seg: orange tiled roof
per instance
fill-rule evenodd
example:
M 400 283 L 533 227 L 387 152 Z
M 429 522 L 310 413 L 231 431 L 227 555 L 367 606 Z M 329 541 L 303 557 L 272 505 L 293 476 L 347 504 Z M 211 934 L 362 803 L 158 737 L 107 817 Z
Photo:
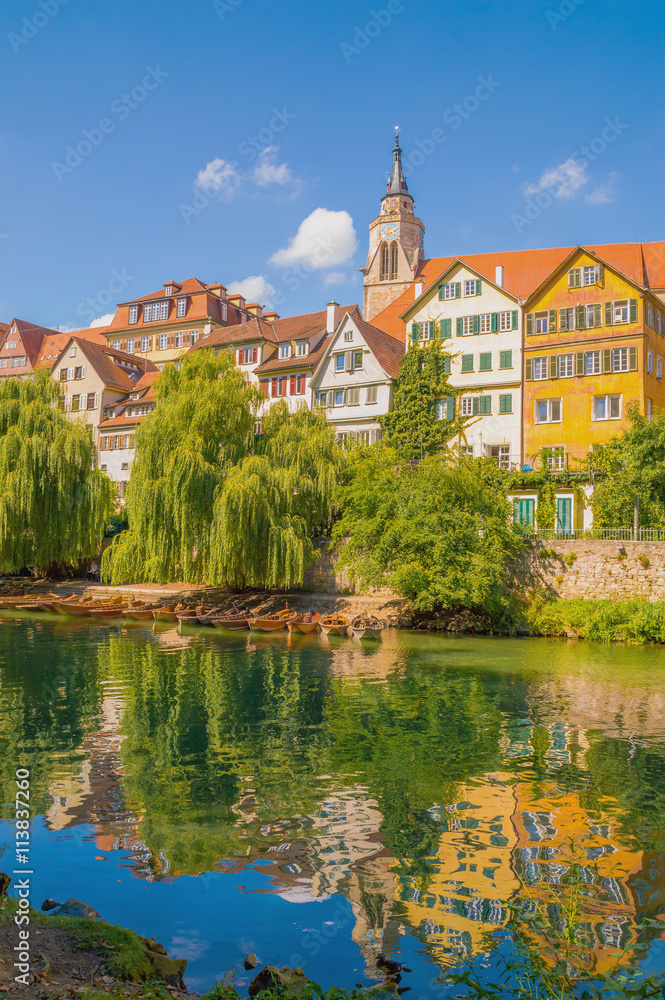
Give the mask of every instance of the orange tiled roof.
M 422 280 L 425 292 L 457 259 L 490 280 L 495 282 L 496 266 L 504 266 L 504 289 L 520 300 L 527 300 L 578 247 L 567 247 L 472 254 L 428 259 L 421 262 L 413 282 Z M 646 244 L 631 243 L 627 244 L 589 245 L 581 247 L 594 253 L 608 265 L 620 271 L 636 284 L 654 289 L 665 289 L 665 241 Z M 405 325 L 400 316 L 414 301 L 414 289 L 412 285 L 372 320 L 372 324 L 400 340 L 404 339 Z
M 67 350 L 67 345 L 74 339 L 87 361 L 106 386 L 130 392 L 135 392 L 137 383 L 147 371 L 157 371 L 156 366 L 148 359 L 118 351 L 83 339 L 75 338 L 70 334 L 63 351 Z M 115 361 L 125 361 L 132 366 L 132 372 L 139 376 L 135 379 Z M 57 358 L 51 367 L 55 368 L 58 363 Z M 139 365 L 138 373 L 133 367 Z
M 65 333 L 57 333 L 43 338 L 38 357 L 34 365 L 35 369 L 46 368 L 51 368 L 62 352 L 67 346 L 72 338 L 81 339 L 104 346 L 106 345 L 106 338 L 104 334 L 106 327 L 100 327 Z
M 313 370 L 322 358 L 332 339 L 331 334 L 325 336 L 316 349 L 309 354 L 304 356 L 296 356 L 285 359 L 281 359 L 274 357 L 264 362 L 254 370 L 255 374 L 260 375 L 264 373 L 275 372 L 286 370 Z
M 390 377 L 396 378 L 398 374 L 400 361 L 405 353 L 405 345 L 372 324 L 367 323 L 354 316 L 353 321 L 381 366 Z
M 220 304 L 226 301 L 221 299 L 209 289 L 223 287 L 219 285 L 208 285 L 193 277 L 181 283 L 173 282 L 174 293 L 166 297 L 164 287 L 155 292 L 118 304 L 114 317 L 108 329 L 109 335 L 121 331 L 130 331 L 156 329 L 166 324 L 178 323 L 185 327 L 192 323 L 201 322 L 209 319 L 217 323 L 238 324 L 241 319 L 241 311 L 227 301 L 227 320 L 222 322 Z M 129 324 L 129 311 L 132 304 L 144 304 L 155 300 L 169 302 L 169 314 L 167 319 L 143 323 L 143 311 L 141 310 L 137 323 Z M 185 317 L 177 317 L 176 299 L 188 296 L 187 310 Z
M 263 339 L 273 343 L 286 342 L 309 336 L 317 332 L 325 330 L 327 325 L 327 309 L 316 312 L 281 318 L 269 322 L 264 318 L 260 320 L 254 318 L 246 323 L 213 331 L 208 337 L 201 338 L 196 344 L 191 347 L 190 351 L 212 346 L 239 344 Z M 359 312 L 357 304 L 340 307 L 340 318 L 346 313 Z

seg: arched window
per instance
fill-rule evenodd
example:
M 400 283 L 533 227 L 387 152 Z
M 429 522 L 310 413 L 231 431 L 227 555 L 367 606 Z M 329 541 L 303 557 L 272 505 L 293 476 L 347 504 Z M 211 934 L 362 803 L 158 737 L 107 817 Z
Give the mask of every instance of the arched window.
M 398 275 L 398 246 L 397 241 L 393 241 L 391 248 L 391 260 L 390 275 L 391 279 L 396 279 Z
M 384 242 L 381 246 L 380 251 L 380 280 L 387 280 L 389 276 L 389 248 L 388 244 Z

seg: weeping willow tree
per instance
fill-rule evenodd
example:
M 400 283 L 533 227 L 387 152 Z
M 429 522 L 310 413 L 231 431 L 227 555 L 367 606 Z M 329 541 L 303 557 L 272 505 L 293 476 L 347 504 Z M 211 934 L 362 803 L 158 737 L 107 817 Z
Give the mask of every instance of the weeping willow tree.
M 7 378 L 0 380 L 0 571 L 16 572 L 29 565 L 42 573 L 52 566 L 67 567 L 99 554 L 105 523 L 113 509 L 115 494 L 111 481 L 95 468 L 95 450 L 90 428 L 82 422 L 70 422 L 59 408 L 59 386 L 44 371 L 29 379 L 18 380 Z
M 287 587 L 302 583 L 306 566 L 312 555 L 312 536 L 328 524 L 332 513 L 338 466 L 343 456 L 335 441 L 335 434 L 321 412 L 311 412 L 304 407 L 291 415 L 283 401 L 273 407 L 265 423 L 265 435 L 262 452 L 247 458 L 230 471 L 226 484 L 215 503 L 212 526 L 212 548 L 211 577 L 214 582 L 240 587 L 250 586 Z
M 261 397 L 257 388 L 248 386 L 229 355 L 203 351 L 184 356 L 181 368 L 167 365 L 155 385 L 156 411 L 148 416 L 136 433 L 136 457 L 126 495 L 126 509 L 130 527 L 103 553 L 102 574 L 116 584 L 127 581 L 208 583 L 212 513 L 230 468 L 248 454 L 252 446 L 255 415 Z
M 339 451 L 325 419 L 304 409 L 291 416 L 283 401 L 274 406 L 265 421 L 264 433 L 256 439 L 253 430 L 262 396 L 256 386 L 248 386 L 230 356 L 200 352 L 184 357 L 181 370 L 168 366 L 155 384 L 158 406 L 136 434 L 137 456 L 126 496 L 129 527 L 104 554 L 103 574 L 117 584 L 126 581 L 186 582 L 236 586 L 288 586 L 301 581 L 312 550 L 311 535 L 330 519 Z

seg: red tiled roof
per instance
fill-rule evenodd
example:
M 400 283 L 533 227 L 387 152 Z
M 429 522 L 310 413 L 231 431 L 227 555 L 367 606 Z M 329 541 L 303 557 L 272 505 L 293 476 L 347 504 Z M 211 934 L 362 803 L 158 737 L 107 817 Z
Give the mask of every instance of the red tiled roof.
M 80 331 L 64 333 L 57 333 L 43 338 L 38 358 L 34 365 L 36 369 L 52 367 L 72 338 L 81 339 L 104 346 L 106 345 L 106 338 L 103 332 L 108 328 L 91 328 Z
M 496 267 L 501 264 L 504 268 L 504 289 L 517 298 L 526 301 L 578 247 L 563 247 L 463 255 L 459 257 L 442 257 L 421 261 L 414 282 L 422 281 L 424 292 L 458 259 L 489 280 L 495 281 Z M 587 245 L 581 249 L 588 249 L 602 259 L 607 265 L 620 271 L 636 284 L 654 289 L 665 289 L 665 241 L 646 244 Z M 415 301 L 414 288 L 412 284 L 393 303 L 372 319 L 372 324 L 399 339 L 404 339 L 405 325 L 399 316 Z
M 135 391 L 138 380 L 148 371 L 156 371 L 156 366 L 150 360 L 134 355 L 127 354 L 83 339 L 74 338 L 70 335 L 64 349 L 74 339 L 85 358 L 106 386 L 130 392 Z M 139 365 L 138 377 L 136 381 L 130 377 L 126 370 L 117 364 L 115 360 L 128 362 L 132 365 Z M 56 368 L 58 360 L 51 367 Z
M 367 323 L 354 316 L 353 321 L 381 366 L 390 377 L 396 378 L 398 374 L 400 361 L 405 353 L 405 345 L 372 324 Z
M 258 375 L 263 373 L 293 370 L 313 370 L 322 358 L 332 339 L 331 334 L 325 336 L 316 349 L 306 356 L 297 356 L 286 359 L 272 358 L 258 366 L 253 372 Z
M 309 336 L 317 332 L 325 330 L 327 325 L 327 309 L 317 312 L 276 319 L 271 322 L 254 318 L 247 323 L 214 331 L 208 337 L 202 338 L 189 349 L 191 351 L 211 346 L 239 344 L 263 339 L 275 343 L 286 342 Z M 340 319 L 347 313 L 360 312 L 356 304 L 339 308 Z
M 191 277 L 180 284 L 173 282 L 174 294 L 166 297 L 164 287 L 157 291 L 118 304 L 114 317 L 108 329 L 109 334 L 114 334 L 120 331 L 128 331 L 157 329 L 167 324 L 176 323 L 186 327 L 190 324 L 209 320 L 221 324 L 220 302 L 224 302 L 209 289 L 221 287 L 218 285 L 207 285 L 196 278 Z M 169 302 L 169 314 L 166 320 L 143 322 L 143 312 L 141 309 L 137 323 L 129 324 L 129 309 L 132 304 L 142 304 L 156 300 Z M 241 315 L 238 309 L 227 301 L 227 324 L 240 323 Z M 185 317 L 176 317 L 176 299 L 184 296 L 189 297 Z

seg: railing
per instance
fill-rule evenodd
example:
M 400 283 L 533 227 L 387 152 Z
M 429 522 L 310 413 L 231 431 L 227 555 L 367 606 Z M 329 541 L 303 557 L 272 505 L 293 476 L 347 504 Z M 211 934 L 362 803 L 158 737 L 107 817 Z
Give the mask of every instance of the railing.
M 550 529 L 535 529 L 525 526 L 515 525 L 530 541 L 567 540 L 586 540 L 616 542 L 626 541 L 628 542 L 665 541 L 665 529 L 653 528 L 639 528 L 636 536 L 633 527 L 611 528 L 590 528 L 586 529 L 578 528 L 568 530 Z

